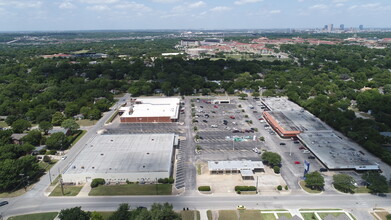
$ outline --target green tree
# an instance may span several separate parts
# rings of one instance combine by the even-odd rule
[[[90,110],[88,114],[88,118],[92,120],[98,120],[101,116],[101,111],[95,108],[94,108]]]
[[[312,189],[322,190],[324,186],[325,182],[324,181],[324,177],[318,172],[317,171],[310,173],[306,174],[306,178],[305,180],[306,186]]]
[[[260,93],[255,91],[255,92],[252,93],[252,96],[256,98],[260,96]]]
[[[389,189],[389,188],[386,177],[385,177],[377,172],[368,172],[364,174],[363,174],[362,178],[368,183],[368,189],[370,189],[371,193],[387,193]]]
[[[45,135],[47,135],[49,130],[51,130],[53,127],[52,123],[51,123],[47,121],[44,121],[40,122],[38,127],[39,127],[40,130],[44,132]]]
[[[269,166],[273,167],[275,166],[279,166],[281,162],[281,157],[278,153],[270,152],[264,152],[262,155],[262,159],[268,162]]]
[[[155,204],[152,204],[151,211],[150,211],[152,219],[161,220],[179,220],[181,219],[178,213],[177,213],[173,211],[173,207],[171,204],[167,203],[161,204],[157,203],[153,203]]]
[[[95,211],[91,213],[91,216],[90,220],[104,220],[103,216],[101,216],[103,215],[99,213]]]
[[[67,148],[69,144],[68,138],[67,138],[65,134],[61,132],[58,132],[51,135],[51,136],[46,139],[46,145],[48,149],[61,150],[63,150]]]
[[[60,112],[55,112],[52,117],[52,123],[54,126],[58,126],[61,125],[61,124],[65,119],[64,115]]]
[[[122,203],[124,204],[120,204],[119,208],[110,216],[109,220],[129,220],[131,216],[131,212],[130,214],[129,209],[130,208],[128,204],[126,203]]]
[[[348,193],[354,193],[355,188],[357,188],[354,185],[355,181],[354,178],[349,175],[345,174],[337,174],[333,176],[333,184],[336,189],[343,192]]]
[[[245,100],[246,96],[247,97],[249,96],[245,93],[241,93],[237,96],[239,96],[241,100]]]
[[[31,127],[31,123],[28,121],[24,119],[19,119],[15,121],[14,121],[11,126],[14,132],[17,133],[22,133],[26,130],[27,130]]]
[[[71,119],[67,119],[65,120],[61,123],[61,127],[66,128],[64,129],[69,129],[73,132],[80,128],[80,126],[74,121],[76,120]]]
[[[42,136],[41,131],[40,131],[36,129],[32,130],[25,136],[21,139],[24,143],[25,142],[29,143],[35,146],[37,146],[41,144]]]
[[[82,210],[81,211],[81,207],[73,207],[75,208],[65,209],[61,210],[58,217],[61,220],[89,220],[91,216],[91,214],[90,212],[86,212]]]

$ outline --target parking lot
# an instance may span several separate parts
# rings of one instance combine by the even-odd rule
[[[259,134],[250,123],[245,122],[249,120],[245,115],[246,115],[238,105],[236,100],[232,100],[230,104],[216,104],[212,103],[212,99],[199,99],[195,98],[192,103],[193,105],[193,118],[192,122],[193,130],[196,126],[197,143],[202,149],[196,158],[206,161],[211,160],[260,160],[259,155],[252,149],[256,148],[261,149],[264,144],[258,139]]]

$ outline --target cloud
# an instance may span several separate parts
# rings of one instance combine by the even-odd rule
[[[108,6],[104,5],[95,5],[93,6],[88,6],[87,9],[93,11],[103,11],[110,10],[110,8]]]
[[[139,11],[144,12],[151,11],[151,8],[148,7],[143,4],[138,3],[134,2],[122,2],[124,3],[120,3],[116,5],[115,4],[115,8],[120,9],[129,9],[135,11]]]
[[[242,5],[250,3],[255,3],[264,1],[262,0],[237,0],[239,1],[235,1],[234,4],[238,5]]]
[[[152,2],[161,3],[172,3],[180,1],[181,0],[152,0]]]
[[[350,1],[348,0],[332,0],[333,3],[344,3]]]
[[[211,9],[210,10],[210,11],[215,12],[222,12],[231,10],[231,8],[226,6],[219,6],[215,7]]]
[[[313,9],[318,10],[328,9],[330,7],[324,4],[318,4],[316,5],[310,6],[309,9]]]
[[[190,8],[198,8],[206,5],[206,3],[202,1],[197,1],[199,2],[192,3],[187,6]]]
[[[281,13],[281,10],[272,10],[268,13],[271,14],[277,14]]]
[[[59,6],[60,9],[72,9],[76,7],[76,6],[69,1],[64,1],[66,2],[62,2]]]
[[[80,0],[81,3],[92,4],[96,5],[105,4],[111,4],[119,2],[119,0]]]
[[[9,6],[19,8],[37,8],[41,7],[42,3],[41,1],[18,1],[4,0],[0,0],[0,6]]]

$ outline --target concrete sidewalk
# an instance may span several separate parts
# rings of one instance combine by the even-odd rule
[[[87,197],[90,195],[88,195],[91,189],[91,184],[89,183],[85,183],[83,187],[80,191],[76,197]]]

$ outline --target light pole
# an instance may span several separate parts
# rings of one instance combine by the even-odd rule
[[[291,156],[292,152],[291,151],[293,143],[293,137],[291,137],[290,151],[289,155]]]

